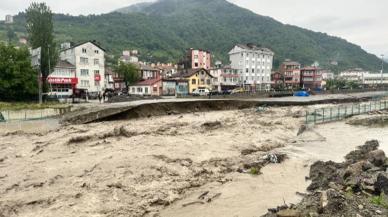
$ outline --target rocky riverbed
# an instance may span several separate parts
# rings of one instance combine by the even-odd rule
[[[310,169],[310,173],[308,179],[312,181],[308,188],[309,193],[305,195],[302,201],[295,205],[284,205],[270,210],[270,212],[263,217],[302,217],[307,216],[334,217],[351,216],[360,217],[383,216],[388,216],[388,175],[387,171],[388,165],[388,160],[384,152],[378,149],[379,143],[375,140],[367,142],[362,146],[346,155],[345,161],[341,163],[319,161],[313,164]]]

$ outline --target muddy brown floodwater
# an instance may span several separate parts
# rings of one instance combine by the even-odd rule
[[[43,133],[17,131],[13,132],[2,132],[0,142],[0,216],[40,216],[44,217],[59,216],[63,217],[78,216],[106,217],[115,216],[151,216],[174,217],[237,216],[244,217],[260,216],[266,213],[267,209],[286,203],[297,203],[300,199],[296,192],[304,192],[308,184],[305,180],[310,165],[317,159],[341,161],[344,155],[369,139],[379,139],[382,149],[387,150],[388,131],[384,128],[371,128],[351,126],[344,123],[334,123],[315,127],[297,137],[298,130],[303,122],[304,107],[288,107],[286,108],[271,108],[263,112],[258,112],[252,109],[245,110],[198,113],[123,121],[117,121],[60,127]],[[268,153],[286,153],[290,158],[279,164],[270,164],[261,169],[261,175],[252,175],[247,171],[240,173],[241,165],[264,157]]]

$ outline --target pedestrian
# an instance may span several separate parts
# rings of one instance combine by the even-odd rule
[[[98,96],[99,102],[100,104],[102,99],[101,93],[102,92],[98,92]]]
[[[106,92],[104,90],[103,97],[103,102],[105,102],[106,94]]]

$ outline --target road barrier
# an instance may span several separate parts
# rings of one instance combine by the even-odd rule
[[[71,111],[71,107],[66,107],[64,108],[53,108],[34,110],[10,110],[0,111],[0,122],[24,121],[34,120],[38,120],[50,118],[60,115],[61,115],[67,112]]]
[[[320,124],[329,122],[338,121],[357,115],[359,115],[377,111],[386,110],[388,109],[388,101],[383,100],[381,101],[373,101],[365,103],[356,104],[348,105],[344,105],[333,107],[329,107],[318,109],[316,109],[312,112],[307,111],[305,118],[305,124]]]

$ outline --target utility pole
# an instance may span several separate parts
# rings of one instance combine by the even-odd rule
[[[383,85],[383,78],[384,64],[384,56],[385,55],[381,54],[382,63],[381,68],[381,85]]]

